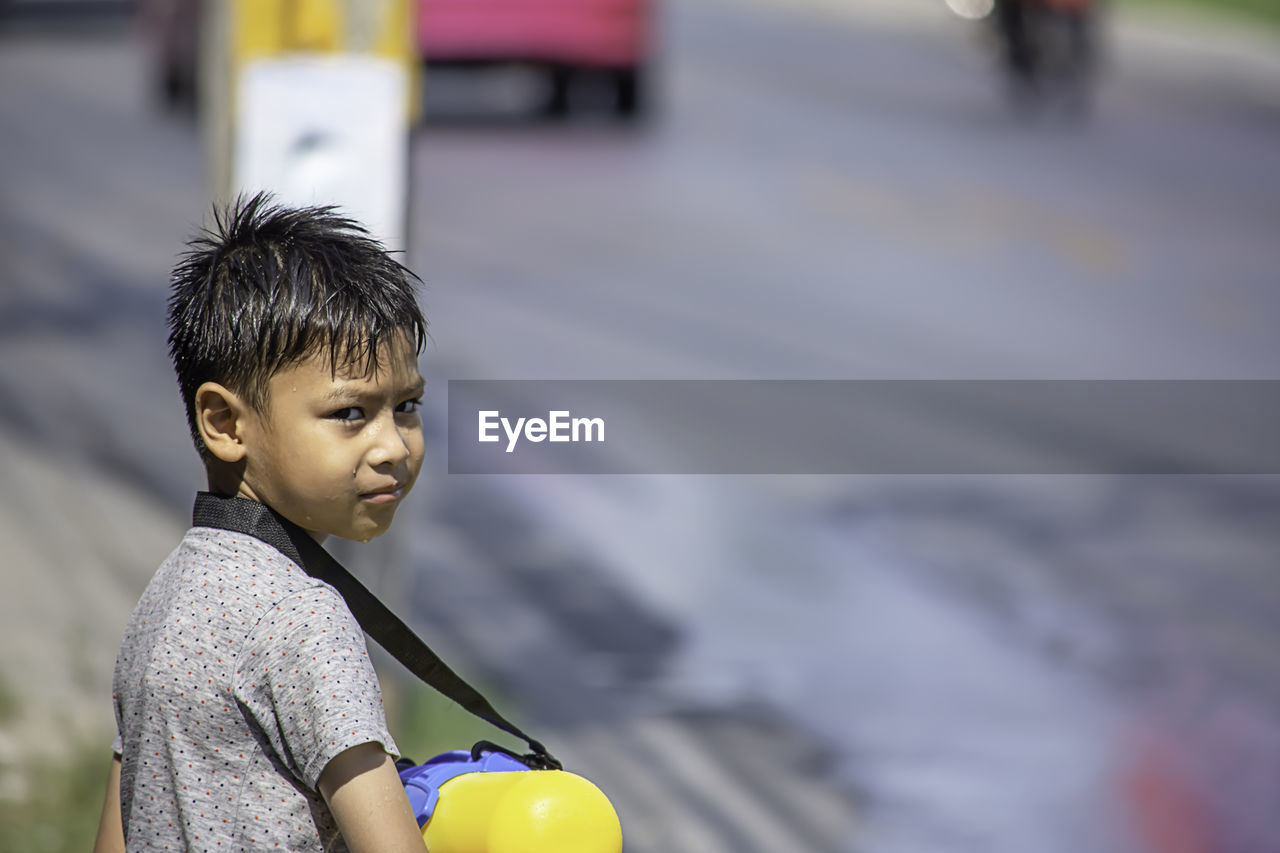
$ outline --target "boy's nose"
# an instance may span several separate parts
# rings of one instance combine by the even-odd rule
[[[372,426],[373,436],[369,457],[370,464],[374,466],[389,465],[395,466],[407,460],[412,452],[407,438],[395,422],[393,416],[377,420]]]

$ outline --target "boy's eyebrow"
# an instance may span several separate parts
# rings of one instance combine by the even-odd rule
[[[354,382],[344,382],[325,392],[322,399],[326,401],[339,402],[350,400],[363,396],[368,393],[367,389]],[[396,389],[396,396],[405,395],[419,396],[425,392],[425,378],[419,374],[413,379]]]

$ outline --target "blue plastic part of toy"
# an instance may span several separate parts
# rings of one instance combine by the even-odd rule
[[[504,772],[525,771],[529,769],[525,764],[510,756],[497,752],[486,753],[478,760],[472,761],[470,751],[454,750],[437,756],[424,763],[402,771],[399,775],[404,786],[420,828],[424,826],[433,813],[439,798],[439,789],[446,782],[460,775],[476,772]]]

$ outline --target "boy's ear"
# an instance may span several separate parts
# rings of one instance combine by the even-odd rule
[[[240,462],[246,454],[246,428],[251,409],[240,396],[218,383],[206,382],[197,389],[194,401],[197,425],[204,443],[212,455],[223,462],[232,463]]]

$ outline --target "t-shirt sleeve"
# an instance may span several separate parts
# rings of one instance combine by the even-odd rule
[[[309,788],[315,790],[320,775],[331,759],[350,747],[377,741],[393,756],[399,753],[388,731],[379,683],[369,658],[363,632],[340,596],[328,586],[310,588],[289,596],[269,611],[255,628],[238,659],[236,695],[280,762]]]

